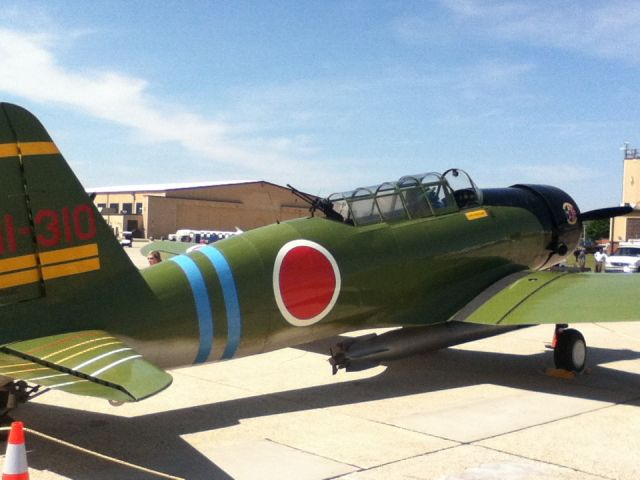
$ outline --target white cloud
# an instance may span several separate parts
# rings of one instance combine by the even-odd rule
[[[293,159],[298,153],[295,148],[301,143],[299,139],[275,138],[249,138],[249,133],[230,124],[205,118],[180,106],[172,105],[149,94],[146,80],[111,71],[72,71],[59,64],[55,55],[57,38],[51,35],[35,34],[0,28],[0,56],[3,60],[3,71],[0,77],[0,91],[37,102],[55,103],[91,116],[130,128],[149,143],[175,142],[192,152],[218,162],[229,163],[261,172],[287,171],[295,163]]]
[[[458,19],[493,33],[501,38],[531,44],[581,52],[585,54],[607,58],[640,61],[640,31],[636,28],[640,21],[640,6],[635,2],[624,0],[605,2],[561,1],[542,4],[529,2],[513,1],[442,0],[443,5],[456,14]]]

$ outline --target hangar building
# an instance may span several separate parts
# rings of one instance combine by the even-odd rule
[[[124,231],[134,232],[134,237],[163,239],[180,229],[207,230],[247,230],[279,221],[302,217],[308,215],[308,204],[297,197],[287,188],[265,181],[239,181],[237,182],[220,182],[190,183],[91,188],[86,192],[95,195],[94,202],[117,236]]]
[[[611,227],[610,240],[616,243],[623,241],[627,241],[640,239],[640,197],[640,151],[626,145],[624,151],[622,204],[632,206],[637,210],[625,216],[613,218]]]

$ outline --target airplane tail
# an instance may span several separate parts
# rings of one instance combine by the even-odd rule
[[[107,332],[86,320],[100,314],[108,316],[113,299],[145,283],[42,125],[29,111],[15,105],[0,102],[0,305],[4,343],[0,347],[0,379],[22,380],[50,388],[117,401],[137,401],[161,391],[171,383],[171,376],[147,361],[113,335],[119,332]],[[112,293],[105,299],[105,290]]]
[[[93,288],[100,289],[117,276],[136,270],[102,217],[39,120],[27,110],[9,103],[0,103],[0,229],[0,306],[42,297],[68,296],[75,291]]]

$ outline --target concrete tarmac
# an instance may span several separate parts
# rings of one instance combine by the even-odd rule
[[[27,427],[95,451],[184,479],[349,479],[353,480],[426,479],[455,480],[609,479],[636,480],[640,475],[640,324],[602,324],[577,326],[587,338],[589,371],[571,380],[549,377],[544,371],[553,365],[552,352],[544,348],[553,333],[550,326],[536,327],[398,361],[363,372],[332,375],[326,355],[335,338],[247,358],[171,371],[175,381],[169,389],[143,402],[113,407],[105,401],[56,392],[47,393],[13,412]],[[28,460],[32,479],[153,479],[159,477],[100,460],[27,434]],[[141,266],[145,262],[134,247],[130,252]]]

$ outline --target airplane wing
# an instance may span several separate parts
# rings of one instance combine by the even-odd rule
[[[509,326],[516,325],[587,323],[634,321],[640,320],[640,275],[624,274],[573,273],[558,271],[542,271],[533,273],[527,272],[515,274],[502,280],[481,294],[455,315],[451,320],[480,324]]]
[[[149,243],[141,248],[140,253],[145,256],[150,252],[155,250],[161,252],[162,257],[166,259],[173,256],[185,254],[189,248],[199,245],[194,243],[176,241],[162,240],[157,240]]]
[[[7,344],[0,346],[0,375],[16,380],[20,380],[71,393],[92,396],[122,402],[138,401],[157,393],[170,385],[173,379],[169,374],[149,363],[133,350],[114,337],[103,331],[91,330],[50,336]]]

